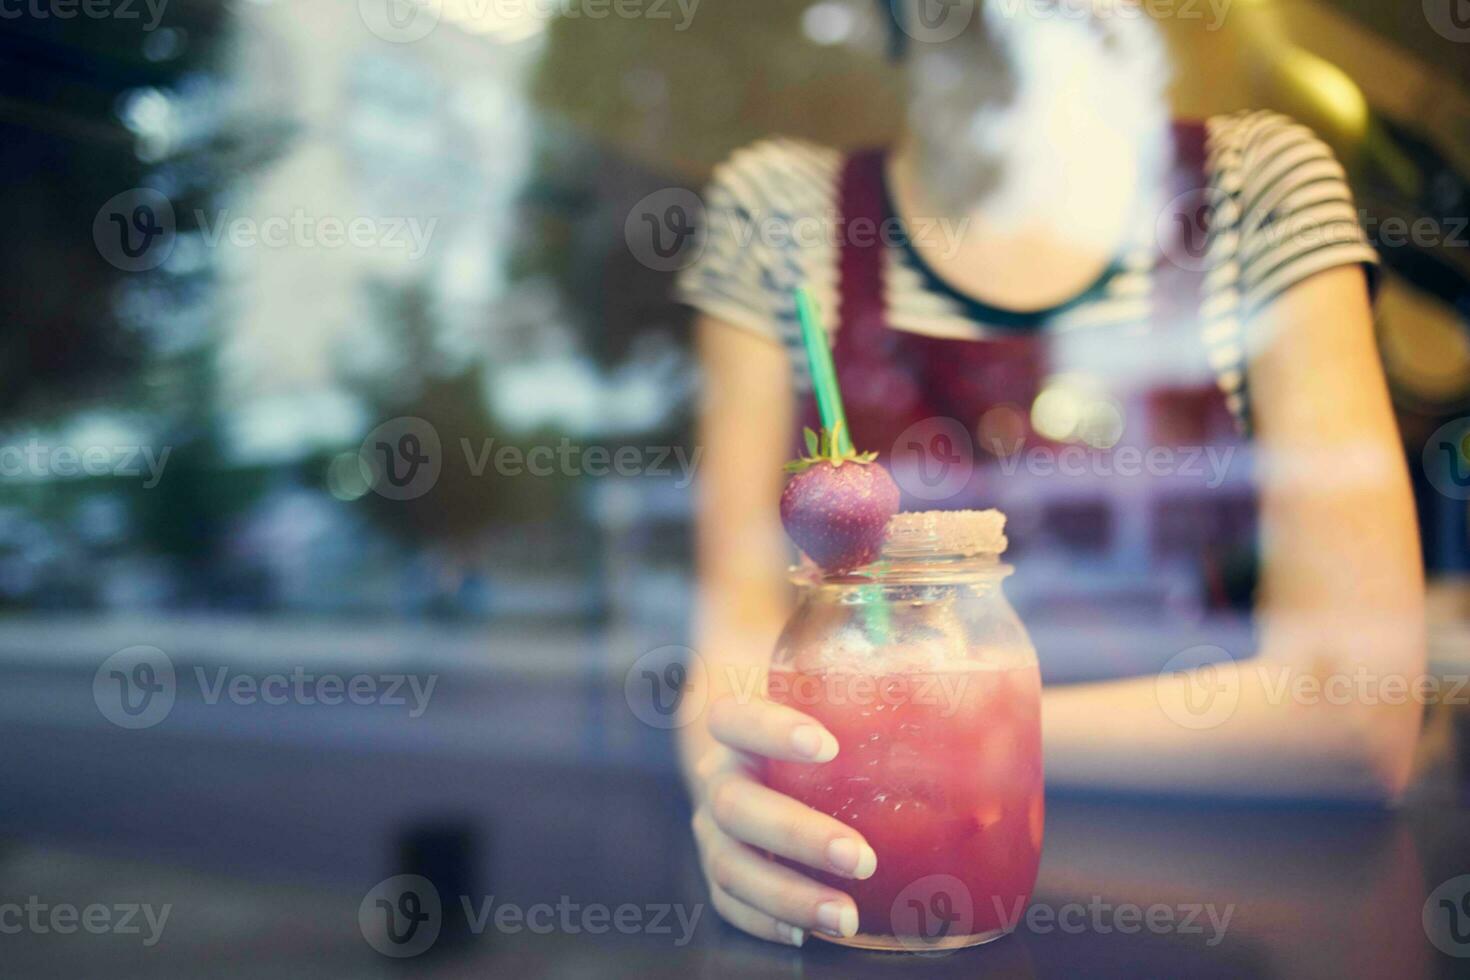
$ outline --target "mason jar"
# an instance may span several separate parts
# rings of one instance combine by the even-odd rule
[[[982,944],[1009,932],[1026,911],[1041,855],[1044,814],[1038,664],[1028,634],[1001,589],[1010,567],[1002,563],[1004,517],[996,511],[902,513],[893,519],[881,560],[854,573],[824,577],[807,569],[794,573],[800,599],[774,650],[767,681],[768,696],[818,720],[838,739],[839,753],[830,763],[812,764],[766,760],[764,784],[841,821],[862,833],[877,855],[877,870],[869,879],[857,881],[791,865],[854,897],[860,928],[854,937],[827,941],[868,949],[932,951]]]

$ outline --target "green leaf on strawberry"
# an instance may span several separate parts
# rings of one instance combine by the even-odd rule
[[[782,468],[789,473],[801,473],[819,464],[825,463],[839,467],[845,463],[870,464],[879,458],[876,452],[857,453],[852,447],[842,452],[836,448],[842,444],[840,437],[843,423],[838,421],[830,432],[824,428],[818,433],[809,428],[804,428],[804,439],[808,455],[789,462]]]

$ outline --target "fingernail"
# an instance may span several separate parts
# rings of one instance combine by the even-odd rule
[[[831,842],[827,850],[827,857],[830,865],[837,871],[858,879],[865,879],[871,876],[876,869],[876,853],[867,845],[847,837],[839,837]]]
[[[838,750],[837,742],[831,734],[816,726],[810,725],[803,725],[794,729],[791,736],[791,743],[798,753],[815,762],[825,762],[835,758]]]
[[[858,916],[855,907],[834,901],[830,901],[820,904],[817,910],[817,920],[824,933],[839,938],[850,937],[856,933],[858,925]]]
[[[800,947],[804,944],[805,933],[802,929],[782,923],[781,926],[784,940],[791,945],[796,947]]]

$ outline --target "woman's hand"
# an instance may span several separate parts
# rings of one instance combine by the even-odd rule
[[[876,855],[860,834],[835,819],[762,785],[757,778],[758,757],[817,764],[833,759],[840,750],[836,738],[815,720],[786,706],[767,701],[729,698],[712,705],[707,726],[716,743],[694,766],[695,811],[692,826],[715,909],[729,924],[760,938],[801,946],[809,928],[837,937],[851,937],[858,929],[857,907],[849,896],[770,860],[763,851],[847,878],[864,879],[875,873]]]

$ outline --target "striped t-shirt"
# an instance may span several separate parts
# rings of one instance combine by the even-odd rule
[[[1245,328],[1254,313],[1295,284],[1316,273],[1341,265],[1362,264],[1372,273],[1378,262],[1362,231],[1343,170],[1328,147],[1304,127],[1277,113],[1255,110],[1208,119],[1204,187],[1193,191],[1181,210],[1209,207],[1208,231],[1194,248],[1171,243],[1157,216],[1168,212],[1163,192],[1141,215],[1111,271],[1079,297],[1043,313],[1009,313],[967,298],[946,285],[909,247],[883,248],[886,322],[895,329],[944,338],[982,339],[1035,326],[1057,333],[1130,325],[1149,317],[1151,288],[1160,254],[1204,273],[1198,325],[1216,381],[1238,420],[1244,422]],[[701,311],[784,342],[801,363],[790,287],[805,282],[821,309],[836,310],[838,282],[838,185],[845,157],[840,151],[801,141],[772,138],[741,149],[716,170],[705,196],[705,243],[697,259],[679,275],[679,297]],[[905,228],[896,238],[945,235],[947,228]]]

